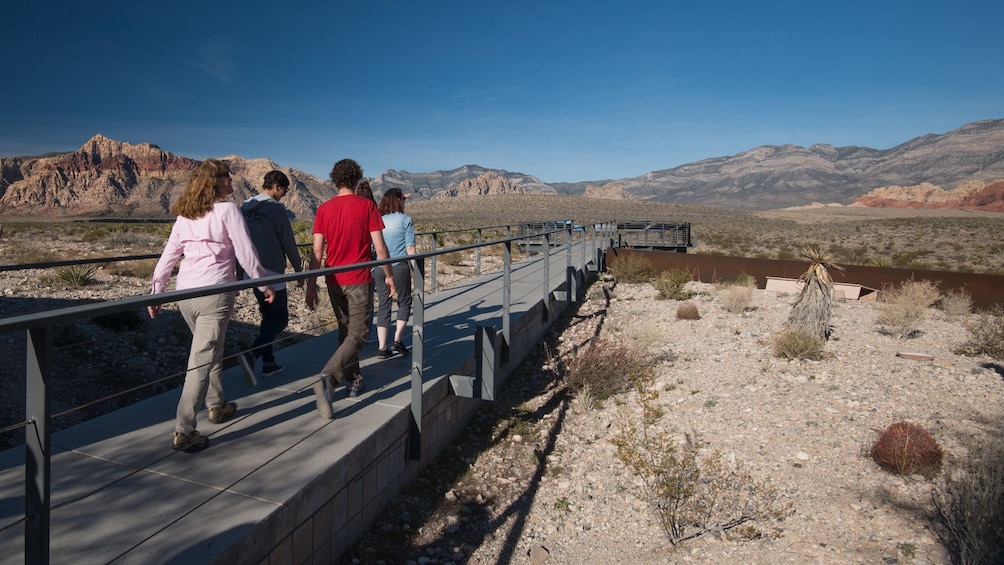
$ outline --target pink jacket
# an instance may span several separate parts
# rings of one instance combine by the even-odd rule
[[[200,218],[193,220],[178,216],[153,275],[152,294],[164,292],[174,267],[183,254],[185,260],[181,262],[177,278],[176,290],[181,290],[201,287],[236,281],[236,265],[238,261],[251,278],[266,277],[266,272],[259,260],[243,217],[235,202],[216,202],[212,210]],[[258,287],[263,292],[267,287]]]

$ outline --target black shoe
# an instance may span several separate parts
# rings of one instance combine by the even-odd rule
[[[347,388],[348,392],[348,397],[358,397],[360,393],[365,392],[365,387],[362,377],[349,383]]]
[[[267,377],[275,375],[282,372],[284,368],[273,361],[271,362],[264,362],[261,371],[262,377]]]
[[[399,341],[395,341],[392,346],[392,350],[402,355],[408,355],[409,352],[402,342]]]
[[[393,351],[389,348],[385,348],[383,349],[378,349],[377,358],[381,359],[385,359],[389,358],[393,356]]]

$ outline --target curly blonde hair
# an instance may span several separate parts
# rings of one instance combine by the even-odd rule
[[[211,211],[217,198],[216,189],[217,177],[230,173],[229,167],[225,162],[215,159],[206,159],[194,170],[190,179],[180,197],[175,201],[170,210],[172,214],[190,219],[196,219]]]

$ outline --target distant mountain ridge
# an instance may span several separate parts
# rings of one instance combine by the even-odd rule
[[[998,188],[985,195],[976,194],[1004,177],[1004,118],[971,123],[944,134],[920,136],[888,150],[816,144],[808,148],[791,145],[763,146],[729,157],[712,158],[627,179],[571,183],[545,183],[531,175],[467,165],[452,170],[423,173],[389,170],[371,180],[376,195],[396,187],[418,199],[504,194],[542,193],[597,198],[624,198],[729,207],[756,210],[802,206],[817,202],[844,204],[905,206],[916,193],[940,206],[962,206],[993,209],[1001,199]],[[28,157],[0,158],[0,216],[169,217],[170,203],[177,197],[198,161],[171,153],[149,143],[129,144],[97,134],[74,152]],[[255,195],[266,171],[281,169],[291,178],[294,187],[282,202],[300,218],[311,219],[319,204],[336,193],[330,183],[299,170],[283,167],[268,159],[248,159],[233,155],[221,157],[229,162],[234,174],[235,201]],[[900,190],[890,199],[888,188],[915,187],[908,191]],[[870,200],[861,198],[878,189],[880,193]]]

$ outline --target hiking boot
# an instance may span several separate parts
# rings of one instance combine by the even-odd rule
[[[217,408],[210,408],[208,419],[211,423],[218,424],[222,423],[230,419],[236,412],[237,407],[235,403],[231,402],[227,402]]]
[[[282,372],[284,368],[273,361],[271,362],[264,362],[261,371],[262,377],[267,377],[275,375]]]
[[[393,351],[389,348],[381,348],[383,349],[378,349],[377,358],[381,359],[385,359],[389,358],[393,356]]]
[[[209,446],[209,438],[194,430],[188,434],[184,434],[179,432],[175,432],[173,438],[173,450],[177,451],[192,452],[199,451]]]
[[[330,379],[330,375],[321,372],[318,379],[313,385],[317,409],[322,418],[327,419],[332,419],[334,414],[331,402],[331,389],[333,389],[333,384]]]
[[[254,370],[254,359],[246,354],[244,353],[239,353],[236,357],[238,363],[241,367],[248,385],[253,387],[257,386],[257,381]]]
[[[395,341],[392,347],[392,351],[399,353],[402,355],[408,355],[408,350],[403,343],[399,341]]]
[[[348,397],[358,397],[360,393],[365,392],[365,386],[362,378],[361,377],[357,379],[350,382],[347,387],[348,393]]]

